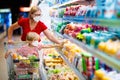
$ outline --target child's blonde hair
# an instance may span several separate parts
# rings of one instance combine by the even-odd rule
[[[40,35],[35,32],[29,32],[26,37],[26,40],[31,41],[33,41],[38,40],[39,42],[40,38]]]

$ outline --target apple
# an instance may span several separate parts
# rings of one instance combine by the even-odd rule
[[[73,24],[68,24],[67,23],[66,28],[70,30],[74,30],[75,29],[75,25]]]
[[[70,7],[66,7],[66,11],[69,11],[70,9]]]
[[[79,32],[72,32],[72,37],[74,37],[74,39]]]
[[[69,34],[69,29],[64,29],[64,33]]]
[[[74,33],[75,32],[80,32],[82,29],[82,27],[78,25],[75,25]]]

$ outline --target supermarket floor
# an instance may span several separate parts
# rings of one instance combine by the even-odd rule
[[[4,56],[5,51],[4,46],[4,41],[8,40],[7,39],[7,37],[3,38],[5,39],[0,40],[0,80],[8,80],[8,78],[7,74],[8,76],[7,71],[7,64],[5,59]],[[14,36],[14,40],[17,41],[15,40],[20,40],[20,36]]]

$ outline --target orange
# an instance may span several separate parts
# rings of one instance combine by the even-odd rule
[[[15,53],[12,55],[13,59],[17,59],[17,54]]]
[[[104,73],[102,70],[98,70],[96,71],[95,72],[95,76],[101,79],[105,74]]]
[[[98,48],[99,50],[104,51],[104,50],[106,46],[105,42],[101,42],[100,44],[99,42]]]

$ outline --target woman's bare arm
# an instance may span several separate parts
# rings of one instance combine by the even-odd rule
[[[12,42],[12,38],[13,32],[14,30],[20,27],[18,23],[19,22],[16,22],[10,26],[8,30],[8,43],[11,43]]]
[[[51,32],[47,29],[44,31],[43,32],[49,40],[50,40],[55,43],[60,44],[61,43],[59,39],[55,37],[56,36],[51,33],[53,32]]]

